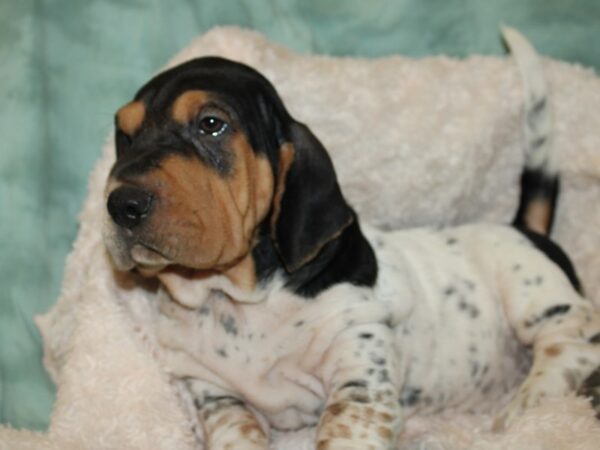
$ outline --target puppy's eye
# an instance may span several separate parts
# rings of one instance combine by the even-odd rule
[[[201,119],[199,123],[200,133],[210,135],[214,137],[221,135],[227,128],[228,124],[223,120],[213,116],[208,116]]]

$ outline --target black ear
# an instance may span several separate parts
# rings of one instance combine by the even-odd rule
[[[276,194],[272,231],[275,245],[287,271],[293,272],[312,260],[326,244],[340,235],[354,220],[354,212],[346,202],[339,187],[331,159],[323,146],[306,126],[292,121],[288,131],[289,143],[282,146],[278,173],[279,183]]]

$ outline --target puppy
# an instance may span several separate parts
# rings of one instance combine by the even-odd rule
[[[581,294],[575,271],[564,252],[548,239],[558,190],[558,177],[551,149],[549,111],[541,69],[534,51],[518,34],[508,34],[525,86],[527,159],[521,182],[521,200],[513,226],[480,224],[440,230],[432,228],[386,232],[362,225],[341,192],[328,153],[308,128],[291,117],[271,84],[251,67],[216,57],[196,59],[162,73],[150,81],[116,115],[116,160],[106,186],[107,219],[104,232],[106,246],[118,271],[135,270],[161,281],[159,335],[171,374],[185,381],[194,399],[208,450],[267,449],[269,427],[285,430],[317,425],[317,449],[392,449],[402,426],[403,414],[434,411],[448,406],[472,409],[481,403],[513,397],[495,421],[497,429],[510,424],[524,409],[551,397],[578,391],[598,404],[600,349],[600,315]]]

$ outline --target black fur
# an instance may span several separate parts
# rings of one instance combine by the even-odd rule
[[[272,241],[265,233],[253,250],[252,254],[256,267],[258,279],[267,282],[277,270],[284,275],[286,287],[304,297],[310,298],[338,283],[346,282],[359,286],[374,286],[377,276],[377,265],[376,258],[371,246],[361,232],[358,222],[354,222],[345,229],[339,237],[328,242],[320,251],[315,258],[293,272],[286,271]]]
[[[289,129],[289,140],[294,146],[294,159],[286,178],[285,187],[280,207],[280,213],[276,223],[274,233],[277,249],[286,268],[290,272],[296,271],[317,254],[322,247],[356,219],[353,211],[343,198],[331,159],[322,145],[306,126],[298,123],[291,123]]]
[[[559,245],[558,245],[549,238],[533,231],[518,227],[514,227],[521,232],[525,236],[541,251],[552,261],[560,267],[568,278],[573,287],[580,293],[582,293],[581,285],[574,267],[569,258]]]

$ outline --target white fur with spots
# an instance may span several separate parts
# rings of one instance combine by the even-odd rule
[[[388,449],[401,431],[401,414],[436,411],[449,406],[471,411],[486,401],[506,402],[522,380],[526,380],[498,422],[500,427],[544,398],[573,392],[600,364],[600,346],[588,342],[600,329],[600,315],[574,290],[561,270],[518,232],[510,228],[493,225],[473,225],[444,230],[420,229],[387,233],[368,228],[364,232],[376,250],[380,271],[375,289],[360,288],[346,284],[335,285],[311,300],[299,297],[286,290],[278,277],[253,296],[251,303],[242,303],[227,295],[228,287],[219,281],[219,291],[211,291],[210,278],[204,296],[191,308],[177,303],[170,297],[185,296],[186,286],[180,285],[162,299],[159,337],[167,355],[166,364],[177,377],[200,380],[216,392],[239,399],[255,414],[257,420],[279,429],[290,430],[319,423],[317,441],[320,449]],[[228,428],[244,443],[241,426]],[[235,404],[237,418],[245,409]],[[201,397],[203,390],[194,389],[194,394]]]

